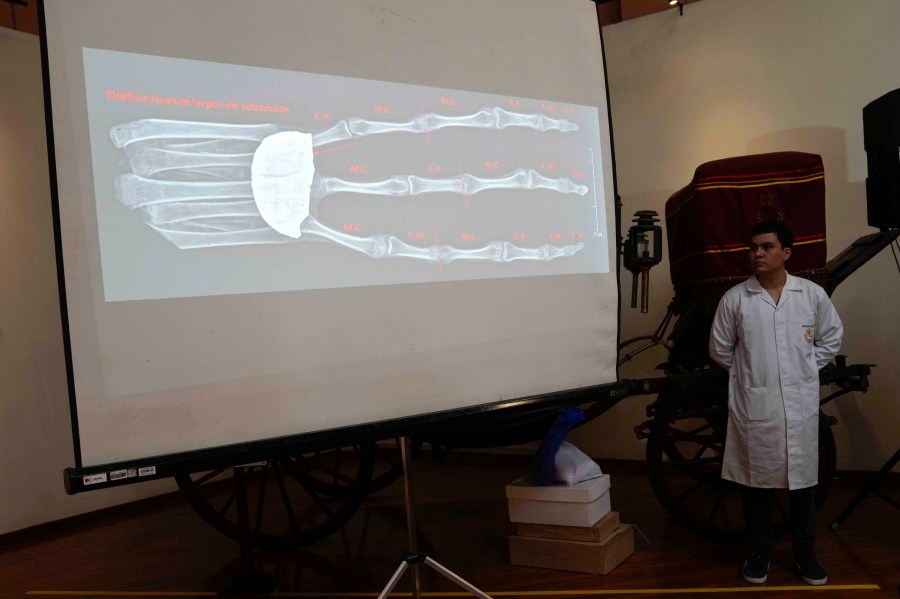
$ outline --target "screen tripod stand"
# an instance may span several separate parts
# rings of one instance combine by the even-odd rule
[[[400,437],[401,460],[403,471],[404,499],[409,550],[377,599],[386,599],[402,577],[409,566],[413,565],[414,587],[412,595],[413,599],[421,599],[420,567],[423,563],[435,570],[443,576],[468,591],[473,595],[482,599],[492,599],[491,597],[446,568],[424,553],[417,551],[417,539],[411,481],[411,469],[410,440],[408,436]]]

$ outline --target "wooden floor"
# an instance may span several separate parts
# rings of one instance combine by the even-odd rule
[[[439,460],[426,453],[415,459],[413,471],[420,547],[434,559],[489,594],[500,597],[683,596],[733,596],[802,597],[814,592],[830,597],[897,597],[900,593],[900,510],[871,494],[834,533],[828,525],[863,485],[865,478],[838,480],[819,517],[818,555],[830,574],[826,587],[808,587],[792,570],[788,539],[779,540],[767,584],[760,586],[744,584],[738,573],[746,549],[709,542],[687,532],[667,516],[653,494],[640,464],[624,462],[600,463],[612,479],[611,502],[623,522],[635,524],[642,532],[635,537],[636,552],[606,577],[513,566],[508,563],[507,538],[514,530],[507,517],[504,485],[528,471],[527,456],[455,453]],[[53,527],[0,539],[0,597],[183,597],[212,596],[226,587],[240,571],[239,547],[207,525],[177,494],[148,500]],[[277,577],[275,597],[375,597],[400,564],[407,547],[400,481],[368,497],[344,530],[304,550],[253,551],[256,564]],[[467,596],[457,586],[425,567],[421,579],[425,597]],[[412,576],[409,570],[391,596],[410,596]],[[900,487],[894,479],[880,489],[896,500]]]

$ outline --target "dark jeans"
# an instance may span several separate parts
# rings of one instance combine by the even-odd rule
[[[742,487],[744,515],[748,538],[751,551],[769,556],[774,540],[773,519],[774,497],[774,489]],[[794,555],[799,555],[812,552],[815,539],[816,517],[816,505],[815,486],[802,489],[789,491],[789,515]]]

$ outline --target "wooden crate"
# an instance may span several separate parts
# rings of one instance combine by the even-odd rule
[[[620,527],[619,512],[611,511],[591,527],[580,527],[525,523],[516,523],[516,531],[519,536],[598,543],[608,537]]]
[[[611,535],[599,542],[590,542],[530,537],[515,535],[511,536],[509,547],[511,564],[516,565],[607,575],[634,552],[634,539],[633,526],[629,524],[621,524]]]

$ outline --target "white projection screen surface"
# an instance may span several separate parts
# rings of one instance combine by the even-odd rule
[[[618,300],[612,160],[600,32],[594,3],[588,0],[326,0],[249,2],[225,0],[44,0],[44,12],[59,221],[78,468],[472,409],[519,398],[616,382]]]

